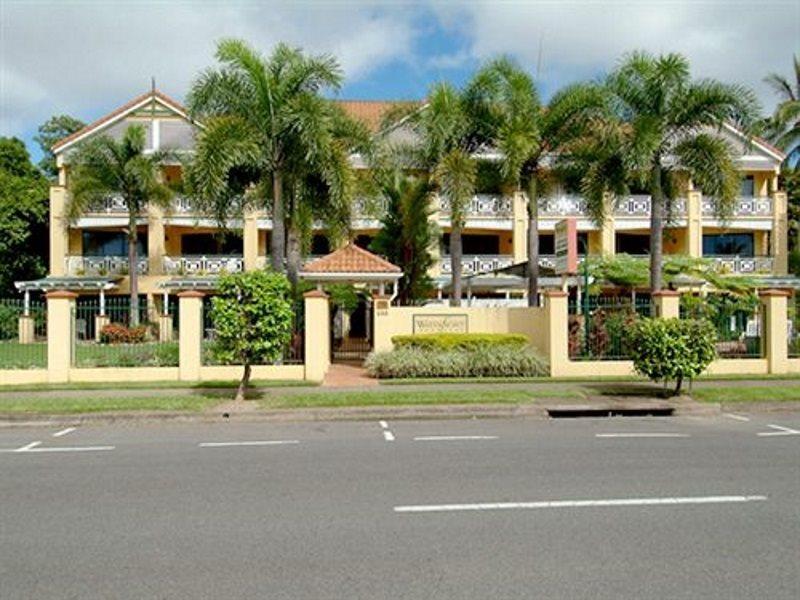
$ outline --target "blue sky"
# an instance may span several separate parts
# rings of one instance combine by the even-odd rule
[[[792,53],[800,52],[800,0],[678,0],[422,1],[326,0],[322,1],[186,0],[0,0],[0,134],[22,137],[36,157],[39,151],[31,141],[39,124],[53,114],[67,113],[90,122],[147,89],[152,75],[163,91],[181,100],[197,71],[212,64],[215,40],[227,36],[243,37],[266,54],[276,42],[285,41],[315,52],[330,52],[339,58],[346,75],[342,98],[381,99],[422,98],[431,82],[446,79],[461,85],[479,63],[499,54],[510,54],[536,75],[541,93],[546,98],[561,85],[583,78],[597,77],[608,71],[625,51],[644,48],[653,52],[680,51],[690,58],[695,76],[709,76],[750,85],[769,110],[775,99],[761,78],[771,70],[789,74]]]

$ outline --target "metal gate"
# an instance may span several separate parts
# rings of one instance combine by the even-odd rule
[[[361,299],[358,306],[352,313],[348,314],[339,307],[331,304],[331,362],[362,362],[373,349],[373,315],[371,299]]]

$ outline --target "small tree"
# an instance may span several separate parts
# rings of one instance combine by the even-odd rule
[[[244,364],[243,375],[236,393],[236,402],[244,399],[251,375],[251,366],[260,362],[273,362],[280,359],[291,337],[293,314],[289,281],[284,275],[267,271],[252,271],[221,276],[217,282],[218,295],[213,297],[211,312],[216,334],[215,354],[222,362]]]
[[[631,334],[631,355],[636,371],[652,380],[667,383],[673,379],[676,383],[674,394],[679,395],[684,378],[691,379],[702,373],[716,356],[715,344],[716,333],[711,323],[705,320],[683,320],[682,319],[641,319],[633,326]]]

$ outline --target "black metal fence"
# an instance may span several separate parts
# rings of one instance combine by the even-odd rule
[[[629,329],[639,318],[651,316],[651,296],[639,294],[634,297],[608,296],[591,296],[582,298],[579,303],[576,297],[569,302],[569,355],[572,360],[624,360],[630,358],[629,337]]]
[[[40,299],[30,300],[28,304],[27,314],[24,300],[20,298],[6,298],[0,300],[0,369],[28,369],[47,368],[47,319],[46,302]],[[20,317],[26,316],[23,323]]]

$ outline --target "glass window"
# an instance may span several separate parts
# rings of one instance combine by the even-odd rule
[[[128,242],[127,235],[123,232],[95,231],[82,231],[82,241],[83,255],[91,257],[112,256],[127,256],[128,252]],[[139,256],[147,256],[147,234],[143,232],[137,233],[137,251]]]
[[[500,244],[500,238],[496,235],[462,234],[462,244],[463,254],[486,255],[496,255],[500,254],[499,250]],[[443,250],[442,254],[449,254],[450,240],[450,233],[445,233],[442,238]]]
[[[185,234],[181,236],[181,251],[182,255],[241,255],[243,251],[242,237],[230,234],[222,236],[211,233],[197,233],[195,234]]]
[[[754,237],[752,233],[730,233],[726,234],[703,234],[703,254],[711,256],[716,255],[736,255],[748,257],[754,257]]]
[[[312,255],[320,256],[329,254],[331,250],[328,238],[323,234],[314,234],[312,238],[310,253]]]
[[[615,242],[616,246],[616,252],[634,255],[640,255],[649,254],[650,245],[649,234],[639,234],[617,233]]]
[[[746,197],[751,197],[755,196],[754,176],[750,175],[742,178],[740,185],[740,195]]]

